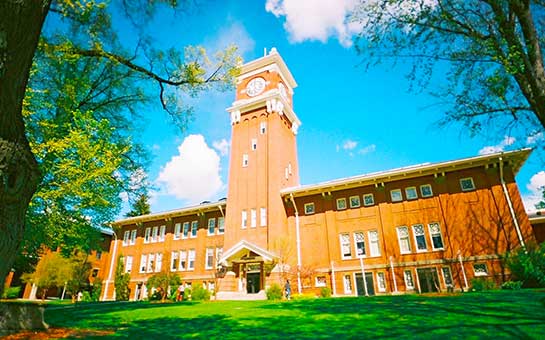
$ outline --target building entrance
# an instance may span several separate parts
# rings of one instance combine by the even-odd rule
[[[356,283],[357,295],[360,296],[365,296],[365,293],[363,277],[361,273],[356,273],[355,277]],[[372,273],[368,272],[365,275],[366,282],[368,295],[375,295],[374,286],[373,276]]]
[[[436,292],[440,291],[439,290],[439,281],[437,272],[436,268],[418,268],[417,271],[418,279],[420,287],[420,293]]]
[[[246,283],[247,281],[247,293],[252,294],[258,293],[260,291],[260,287],[261,277],[260,272],[255,272],[251,273],[247,273],[247,278]]]

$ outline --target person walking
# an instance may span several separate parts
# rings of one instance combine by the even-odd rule
[[[291,287],[289,281],[290,280],[286,280],[285,287],[284,285],[285,295],[287,300],[290,300],[291,296]]]

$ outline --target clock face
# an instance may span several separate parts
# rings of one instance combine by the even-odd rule
[[[282,96],[286,99],[288,99],[287,94],[286,88],[284,84],[283,83],[279,83],[278,86],[281,96]]]
[[[251,97],[255,96],[263,92],[265,88],[266,84],[265,79],[261,78],[262,77],[258,77],[253,79],[247,84],[246,89],[246,93]]]

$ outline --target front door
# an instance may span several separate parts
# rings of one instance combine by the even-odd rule
[[[364,296],[365,294],[363,278],[361,273],[356,273],[355,277],[356,279],[356,283],[357,295],[360,296]],[[374,288],[373,276],[371,272],[366,272],[365,274],[367,289],[368,295],[375,295]]]
[[[258,293],[260,291],[260,287],[261,277],[260,272],[249,272],[251,273],[247,273],[247,293],[252,294]]]
[[[420,288],[421,293],[435,292],[439,292],[439,281],[437,272],[436,268],[418,268],[417,271]]]

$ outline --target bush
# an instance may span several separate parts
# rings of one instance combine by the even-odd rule
[[[534,243],[528,243],[525,250],[521,248],[515,252],[512,256],[508,258],[507,264],[515,280],[523,282],[523,287],[530,288],[545,287],[545,242],[538,246]]]
[[[204,288],[202,284],[198,283],[194,285],[193,285],[192,289],[191,296],[192,301],[205,301],[210,300],[210,292]]]
[[[281,300],[283,295],[282,289],[279,284],[275,283],[274,282],[266,291],[266,295],[268,300]]]
[[[87,291],[83,291],[81,297],[81,301],[84,302],[90,302],[92,301],[91,294]]]
[[[191,298],[191,294],[192,292],[191,288],[185,288],[184,293],[183,300],[186,301],[190,299]]]
[[[322,298],[326,298],[331,297],[331,289],[328,287],[322,287],[320,291],[320,295]]]
[[[304,300],[308,300],[315,299],[316,297],[316,295],[312,293],[308,293],[304,294],[293,294],[292,297],[293,300],[298,300],[296,301]]]
[[[91,294],[91,301],[95,302],[100,301],[100,296],[102,289],[102,283],[98,282],[98,279],[97,282],[94,283],[92,287]]]
[[[506,281],[501,285],[501,289],[506,290],[517,290],[521,289],[523,282],[521,281]]]
[[[497,287],[495,283],[491,280],[483,278],[472,278],[471,281],[471,286],[470,291],[477,291],[477,292],[496,289]]]
[[[3,293],[2,298],[7,299],[14,299],[18,298],[21,290],[21,288],[20,286],[17,286],[13,287],[5,288],[4,292]]]

